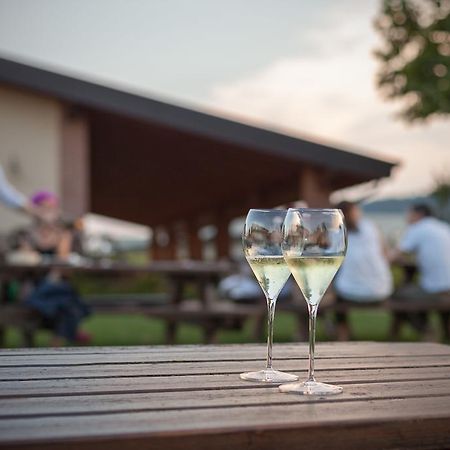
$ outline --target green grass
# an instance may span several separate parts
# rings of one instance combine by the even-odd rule
[[[157,345],[165,343],[165,329],[163,321],[139,316],[125,315],[119,316],[98,314],[85,321],[82,328],[92,334],[93,338],[92,344],[101,346],[108,345]],[[370,340],[383,341],[387,340],[390,321],[390,317],[387,312],[372,310],[355,311],[350,314],[350,321],[354,340]],[[293,342],[297,323],[295,317],[285,312],[281,312],[276,316],[275,327],[275,342]],[[242,330],[224,330],[219,333],[218,339],[219,343],[242,343],[254,341],[253,334],[254,323],[250,319],[244,326]],[[179,328],[177,336],[177,344],[193,344],[202,343],[202,329],[196,325],[182,324]],[[20,337],[17,331],[13,329],[8,329],[5,342],[7,347],[17,347],[21,345]],[[416,332],[408,326],[403,326],[401,341],[416,341],[420,338]],[[36,341],[37,346],[49,346],[50,333],[43,331],[39,331]],[[317,340],[328,340],[325,331],[325,318],[319,318]],[[437,317],[432,316],[432,323],[437,327]]]

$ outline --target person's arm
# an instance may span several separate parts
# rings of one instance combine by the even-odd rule
[[[392,253],[390,257],[392,262],[400,261],[404,261],[406,256],[416,252],[418,242],[417,231],[415,228],[409,227],[406,231],[400,242],[398,247]]]
[[[12,186],[7,179],[4,172],[2,167],[0,165],[0,201],[10,208],[19,209],[24,211],[29,212],[31,207],[25,195],[21,193]]]

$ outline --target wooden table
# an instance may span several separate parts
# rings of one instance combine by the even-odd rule
[[[279,393],[277,388],[239,380],[238,375],[241,371],[261,368],[266,348],[260,345],[48,349],[0,350],[0,449],[94,449],[98,450],[155,449],[309,449],[450,448],[450,347],[438,344],[422,343],[318,343],[317,375],[320,380],[342,384],[344,394],[326,398],[315,398]],[[307,364],[305,344],[275,345],[276,367],[305,376]]]

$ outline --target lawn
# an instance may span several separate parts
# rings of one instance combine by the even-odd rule
[[[164,324],[161,320],[129,315],[115,316],[98,314],[85,321],[82,328],[92,334],[93,338],[92,345],[155,345],[164,344]],[[387,340],[390,318],[389,313],[373,310],[353,311],[350,316],[351,325],[353,332],[353,340],[373,340],[380,341]],[[281,312],[276,316],[275,331],[275,342],[292,342],[296,325],[295,317],[285,312]],[[219,343],[237,343],[252,342],[253,323],[249,320],[242,330],[225,330],[220,332],[218,339]],[[198,326],[186,324],[180,326],[177,338],[177,344],[194,344],[202,342],[202,331]],[[6,347],[20,347],[20,337],[16,330],[8,329],[6,335]],[[408,326],[403,327],[401,341],[416,341],[420,337]],[[37,335],[37,346],[48,346],[49,338],[49,333],[42,331]],[[324,330],[324,318],[319,318],[317,340],[327,340]],[[433,324],[437,327],[437,317],[432,317]]]

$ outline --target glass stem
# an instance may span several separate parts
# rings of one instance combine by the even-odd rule
[[[276,303],[276,299],[271,299],[267,298],[268,314],[268,322],[267,345],[267,358],[266,369],[272,369],[272,357],[273,335],[273,327],[275,311]]]
[[[314,373],[314,364],[315,342],[316,324],[318,305],[310,305],[308,302],[309,322],[309,366],[308,381],[315,382]]]

